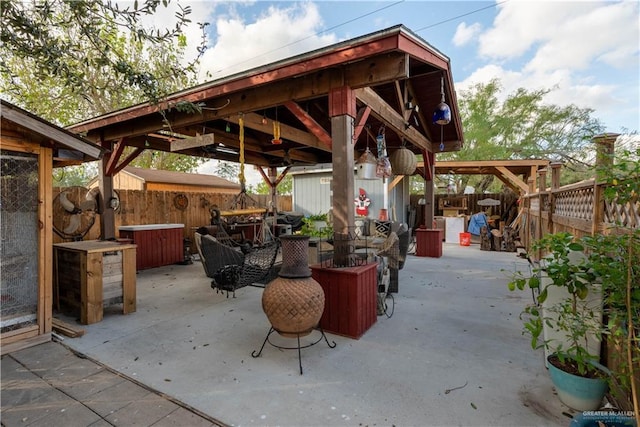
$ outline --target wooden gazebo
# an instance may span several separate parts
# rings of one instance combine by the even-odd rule
[[[449,59],[402,25],[390,28],[201,85],[169,96],[158,105],[141,104],[79,123],[68,128],[109,150],[102,162],[102,195],[112,191],[110,178],[144,150],[151,149],[238,162],[243,156],[246,163],[258,166],[265,180],[273,187],[279,182],[276,167],[333,162],[333,196],[334,230],[341,232],[354,224],[353,198],[354,194],[354,158],[368,146],[375,147],[376,136],[384,131],[388,154],[403,146],[433,162],[435,152],[459,151],[464,140]],[[451,122],[443,126],[433,123],[431,115],[441,100],[442,92],[451,110]],[[104,238],[113,237],[113,213],[106,207],[101,218]],[[433,185],[426,185],[425,199],[431,202],[426,215],[433,215]],[[281,141],[272,142],[275,127],[279,128]],[[197,107],[197,111],[185,111],[186,102]],[[430,183],[434,173],[427,171],[423,174]],[[125,147],[134,147],[133,152],[125,156]],[[241,144],[241,123],[244,137]]]
[[[434,170],[436,175],[444,175],[448,174],[459,175],[494,175],[508,187],[517,194],[524,194],[532,191],[529,183],[536,180],[538,170],[548,168],[550,160],[530,159],[522,160],[505,160],[463,161],[436,161]],[[416,172],[422,176],[425,177],[429,168],[425,168],[425,162],[418,162]]]

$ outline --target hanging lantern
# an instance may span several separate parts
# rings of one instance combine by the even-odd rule
[[[357,179],[368,180],[373,180],[377,179],[376,173],[377,161],[375,156],[369,149],[369,147],[367,147],[364,153],[360,156],[356,162],[357,175]]]
[[[433,114],[433,123],[443,126],[451,122],[451,110],[449,106],[445,103],[444,82],[444,78],[441,77],[441,102],[437,106]]]
[[[280,136],[280,124],[278,121],[274,121],[273,124],[273,138],[270,142],[274,145],[277,145],[282,144],[282,140]]]
[[[369,125],[367,125],[367,144],[365,152],[358,158],[355,164],[357,171],[357,179],[366,180],[373,180],[377,179],[376,172],[377,163],[377,159],[374,154],[370,151],[369,146]]]
[[[395,175],[413,175],[417,166],[417,160],[415,154],[410,150],[403,146],[398,149],[391,154],[390,159],[392,170]]]

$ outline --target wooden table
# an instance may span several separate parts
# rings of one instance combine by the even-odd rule
[[[80,309],[80,320],[82,324],[91,324],[101,321],[103,317],[103,307],[122,302],[124,315],[136,311],[136,244],[122,243],[114,241],[82,241],[65,243],[54,244],[54,305],[59,311],[61,305]]]

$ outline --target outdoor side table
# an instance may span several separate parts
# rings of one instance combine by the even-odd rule
[[[136,311],[136,244],[120,243],[116,241],[80,241],[66,243],[54,244],[54,305],[59,311],[61,305],[80,310],[80,323],[89,324],[100,322],[103,317],[103,307],[122,302],[124,315]]]
[[[427,257],[442,257],[442,235],[443,231],[438,229],[434,229],[418,228],[416,231],[416,256]]]

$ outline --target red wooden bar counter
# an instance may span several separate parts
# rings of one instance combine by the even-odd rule
[[[141,270],[179,263],[184,260],[183,245],[184,224],[149,224],[147,225],[137,225],[123,226],[119,227],[119,234],[121,238],[131,239],[133,243],[137,245],[136,269]]]

